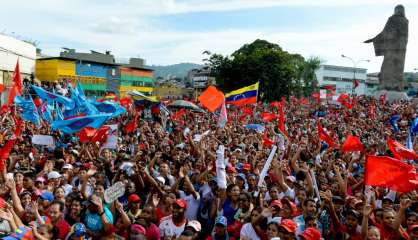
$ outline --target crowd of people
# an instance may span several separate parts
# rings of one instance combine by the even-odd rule
[[[383,102],[364,96],[358,96],[351,109],[332,103],[311,101],[307,103],[294,98],[283,101],[285,113],[285,133],[277,128],[277,120],[264,122],[260,116],[263,112],[278,113],[277,107],[268,103],[261,103],[245,106],[245,115],[242,107],[228,106],[228,123],[222,128],[217,125],[217,116],[211,113],[171,109],[171,114],[167,117],[157,110],[149,117],[143,116],[151,104],[132,106],[126,113],[105,124],[117,124],[118,149],[106,149],[98,142],[81,143],[76,136],[53,131],[45,122],[39,128],[29,122],[22,122],[22,133],[17,139],[6,162],[0,182],[0,231],[2,239],[111,239],[184,240],[201,239],[224,240],[277,240],[364,239],[377,240],[418,239],[418,200],[416,191],[401,194],[384,187],[369,187],[364,185],[365,155],[392,156],[385,143],[388,135],[400,142],[406,142],[409,127],[416,116],[416,106],[408,101]],[[348,135],[358,136],[366,148],[363,152],[343,152],[336,146],[329,146],[319,139],[317,125],[319,121],[336,143],[341,144]],[[1,118],[0,143],[4,145],[13,135],[20,110],[12,107]],[[112,203],[105,200],[106,191],[118,181],[125,186],[124,194]],[[56,146],[41,146],[32,144],[32,135],[48,135],[54,138]],[[141,114],[136,128],[127,134],[125,126],[135,117],[135,110]],[[394,131],[388,121],[395,114],[400,115],[399,131]],[[265,130],[247,128],[246,124],[261,124]],[[265,169],[266,162],[273,149],[271,164]],[[414,160],[407,163],[415,166]]]

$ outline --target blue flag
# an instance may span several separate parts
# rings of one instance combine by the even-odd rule
[[[398,124],[399,119],[401,118],[400,115],[395,115],[391,117],[389,121],[392,126],[394,131],[397,132],[401,131],[400,130]]]
[[[65,120],[57,120],[52,123],[52,129],[55,130],[59,130],[63,132],[68,134],[72,134],[77,132],[88,126],[91,127],[98,129],[99,128],[111,117],[111,114],[99,114],[101,115],[97,115],[87,116],[77,117]]]
[[[53,119],[51,111],[53,110],[53,107],[51,106],[46,102],[40,106],[38,110],[44,120],[49,123],[52,123]]]
[[[92,102],[92,103],[97,110],[102,113],[106,113],[111,114],[111,117],[115,117],[126,112],[126,109],[120,105],[120,104],[107,101],[103,102]]]
[[[16,106],[21,108],[22,110],[21,116],[25,121],[29,121],[33,123],[38,126],[40,125],[40,118],[37,110],[32,98],[31,98],[27,100],[20,96],[16,96],[14,100],[14,102]]]
[[[411,126],[410,131],[414,136],[418,131],[418,117],[414,119]]]
[[[49,92],[42,88],[34,85],[32,85],[33,88],[37,95],[42,99],[48,101],[51,105],[54,100],[57,102],[62,104],[67,110],[72,109],[74,109],[75,105],[74,101],[71,99],[66,97],[59,94]]]

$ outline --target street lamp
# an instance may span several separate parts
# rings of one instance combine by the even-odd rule
[[[349,59],[353,64],[353,85],[356,78],[356,73],[357,65],[361,62],[370,62],[370,60],[366,59],[361,59],[357,61],[356,61],[352,58],[343,54],[342,53],[341,57]],[[351,94],[354,94],[354,86],[353,89],[353,93]]]

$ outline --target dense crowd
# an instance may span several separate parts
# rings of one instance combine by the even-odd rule
[[[416,116],[416,105],[407,101],[384,102],[359,95],[351,108],[329,102],[318,103],[313,100],[307,103],[294,98],[283,101],[285,113],[285,133],[277,128],[277,120],[263,122],[260,113],[279,113],[275,104],[261,103],[240,107],[228,106],[228,122],[224,128],[218,127],[216,114],[172,109],[170,116],[162,116],[162,111],[151,111],[151,103],[131,107],[125,114],[105,124],[118,124],[118,149],[104,149],[99,142],[80,143],[76,135],[66,135],[52,129],[44,122],[40,128],[27,121],[22,124],[22,133],[15,142],[1,177],[0,190],[0,232],[4,239],[156,239],[271,240],[366,239],[375,240],[418,239],[418,202],[416,191],[401,194],[382,187],[365,187],[364,180],[366,154],[392,156],[385,143],[388,136],[403,143],[407,140],[409,127]],[[366,149],[362,152],[343,152],[336,146],[330,146],[318,138],[318,121],[338,145],[349,135],[359,136]],[[13,134],[19,114],[17,109],[11,108],[1,118],[0,143],[4,144]],[[105,192],[118,181],[126,187],[123,195],[113,202],[105,202]],[[55,146],[41,146],[32,144],[31,137],[38,134],[54,136]],[[126,125],[133,120],[135,110],[140,113],[137,128],[132,132],[126,133]],[[400,115],[399,131],[394,131],[388,122],[394,114]],[[269,167],[262,171],[272,150],[277,148]],[[247,128],[246,124],[261,124],[265,130]],[[415,165],[415,160],[407,163]]]

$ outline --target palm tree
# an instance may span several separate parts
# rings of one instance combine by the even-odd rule
[[[319,57],[315,56],[307,59],[304,64],[303,69],[302,79],[304,84],[303,89],[305,97],[306,96],[310,96],[313,92],[318,91],[318,80],[317,80],[315,72],[320,66],[323,62]]]

